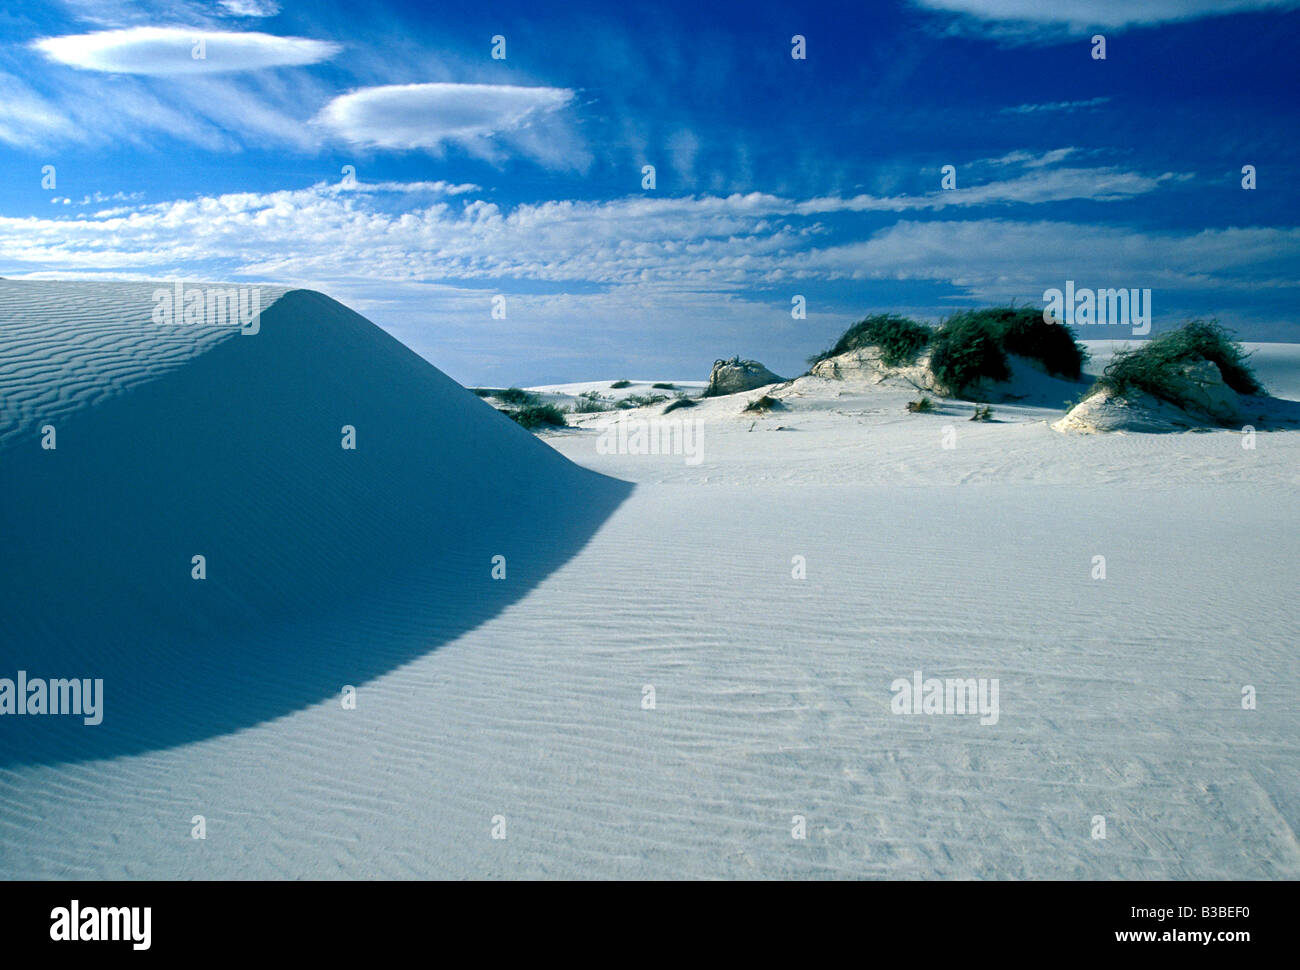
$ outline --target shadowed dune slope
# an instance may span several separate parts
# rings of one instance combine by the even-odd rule
[[[0,765],[78,760],[158,749],[234,731],[327,699],[433,649],[501,611],[574,554],[626,496],[632,486],[581,469],[499,414],[364,318],[317,292],[265,290],[260,332],[247,336],[234,327],[162,327],[150,319],[154,284],[0,283],[0,551],[0,677],[104,678],[104,721],[96,727],[70,716],[0,716]],[[42,450],[40,428],[56,427],[57,448]],[[206,556],[206,580],[191,578],[194,555]],[[356,450],[341,447],[343,425],[356,428]],[[506,556],[506,579],[490,576],[495,555]]]

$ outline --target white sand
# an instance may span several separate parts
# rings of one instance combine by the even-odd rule
[[[341,316],[332,351],[303,338],[280,344],[266,379],[303,372],[362,403],[371,394],[404,437],[428,433],[436,444],[384,467],[389,482],[406,460],[417,468],[386,492],[367,480],[354,484],[399,519],[429,529],[440,519],[421,508],[420,481],[445,503],[449,534],[402,559],[401,592],[315,625],[293,615],[256,643],[294,665],[281,676],[308,685],[188,726],[196,738],[84,760],[13,757],[0,770],[0,874],[9,877],[490,877],[1297,878],[1300,874],[1300,715],[1295,600],[1300,432],[1261,433],[1250,451],[1236,432],[1072,437],[1048,429],[1064,408],[996,403],[994,424],[969,423],[971,405],[942,402],[938,415],[905,414],[912,389],[804,379],[775,393],[789,408],[758,418],[739,411],[762,391],[707,401],[668,417],[704,421],[702,461],[690,466],[681,455],[600,454],[596,443],[609,421],[654,417],[663,406],[591,416],[542,440],[577,464],[637,484],[621,504],[598,486],[465,393],[463,401],[413,363],[364,366],[387,345],[353,317]],[[890,683],[919,669],[929,676],[999,679],[1000,718],[891,715]],[[527,557],[495,588],[473,536],[502,519],[493,539],[566,537],[573,556]],[[328,478],[327,459],[303,445],[278,480],[309,523]],[[1255,364],[1272,392],[1300,399],[1300,351],[1291,345],[1262,345]],[[219,386],[202,353],[176,369],[196,379],[151,385],[179,397],[158,421],[194,421],[180,404],[186,388]],[[280,420],[300,434],[315,414],[288,394],[278,415],[255,393],[247,421],[269,434]],[[352,666],[364,670],[355,712],[312,694]],[[30,615],[0,651],[0,678],[46,633]],[[528,524],[600,503],[593,536]],[[141,620],[128,632],[156,654],[170,643],[196,650],[166,614],[165,638]],[[485,501],[481,464],[496,461],[525,484]],[[305,333],[328,303],[281,304],[281,328]],[[421,611],[419,596],[442,603],[447,592],[492,599],[483,616],[447,606]],[[234,395],[249,393],[254,356],[219,360]],[[119,639],[122,672],[160,662]],[[223,700],[254,697],[275,666],[233,694],[212,682]],[[5,489],[15,482],[15,446],[6,441],[0,460]],[[0,347],[0,382],[12,386],[12,341]],[[333,634],[351,647],[326,650],[323,673],[309,662]],[[64,657],[90,662],[101,630]],[[352,563],[321,581],[364,580]],[[190,838],[193,815],[207,816],[208,839]],[[377,551],[351,531],[366,570]],[[31,572],[7,558],[6,587]],[[1241,710],[1245,684],[1257,688],[1258,710]],[[1090,838],[1094,815],[1106,816],[1107,839]],[[1091,579],[1093,556],[1106,556],[1107,579]],[[794,555],[807,558],[807,579],[790,577]],[[807,839],[791,838],[793,815],[806,817]],[[654,685],[656,709],[642,709],[643,686]],[[339,548],[303,534],[317,552]],[[491,838],[499,814],[508,837]]]

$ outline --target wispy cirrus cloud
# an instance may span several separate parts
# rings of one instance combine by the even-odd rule
[[[1174,290],[1236,289],[1249,292],[1262,287],[1300,290],[1300,281],[1290,278],[1287,267],[1300,256],[1300,229],[1260,227],[1209,229],[1195,232],[1139,231],[1122,227],[1047,220],[975,219],[925,222],[901,221],[861,241],[809,251],[791,262],[795,277],[827,276],[850,279],[905,279],[950,281],[980,300],[1004,300],[1015,294],[1035,293],[1048,283],[1067,279],[1113,281],[1112,285],[1139,285]]]
[[[1080,31],[1098,27],[1124,27],[1183,21],[1238,12],[1281,9],[1300,6],[1299,0],[1147,0],[1137,3],[1132,0],[1054,0],[1050,4],[1039,0],[912,0],[919,6],[933,10],[966,15],[979,20],[1057,25]]]
[[[81,137],[81,128],[52,101],[33,89],[18,77],[0,71],[0,142],[24,148],[40,147],[50,141],[71,140]]]
[[[184,85],[161,85],[151,78],[123,76],[113,78],[110,87],[94,76],[80,72],[56,79],[38,91],[20,77],[0,71],[0,142],[24,149],[54,150],[67,145],[99,146],[128,144],[151,150],[170,142],[217,152],[237,152],[249,145],[288,147],[309,153],[319,148],[319,135],[294,113],[301,101],[322,100],[327,96],[316,79],[300,77],[268,89],[252,77],[214,76],[188,78]]]
[[[1045,113],[1070,113],[1078,111],[1095,109],[1110,102],[1110,97],[1096,97],[1091,99],[1071,101],[1063,101],[1039,103],[1028,103],[1002,109],[1001,113],[1006,114],[1031,115]]]
[[[453,183],[443,180],[436,181],[400,182],[393,181],[379,182],[369,182],[335,183],[333,188],[339,192],[350,191],[364,194],[379,193],[396,193],[406,195],[428,194],[437,195],[456,196],[476,192],[482,192],[482,187],[472,183]]]
[[[1193,174],[1169,172],[1153,175],[1111,166],[1061,166],[1061,162],[1078,152],[1073,146],[1038,152],[1016,151],[994,158],[976,159],[956,166],[958,188],[913,195],[868,195],[819,197],[799,203],[797,210],[804,213],[831,212],[884,212],[935,211],[955,207],[1026,205],[1082,200],[1109,202],[1146,195],[1165,185],[1190,180]]]
[[[1027,169],[1039,168],[1058,164],[1069,156],[1076,153],[1077,149],[1069,147],[1035,153],[1026,151],[1015,151],[996,158],[982,159],[973,164],[977,166],[1021,166]]]
[[[219,5],[224,11],[233,16],[260,18],[265,18],[277,15],[281,9],[280,4],[274,0],[219,0]]]
[[[343,48],[337,43],[298,37],[283,37],[257,32],[218,31],[196,28],[140,26],[89,33],[40,38],[30,45],[52,61],[86,71],[155,76],[213,74],[315,64],[330,59]]]

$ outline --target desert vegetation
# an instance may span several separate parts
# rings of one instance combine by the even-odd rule
[[[934,333],[932,328],[900,315],[887,313],[877,313],[869,316],[851,326],[831,348],[809,359],[809,364],[814,365],[830,357],[837,356],[858,348],[870,346],[879,348],[882,362],[888,366],[904,366],[914,363],[918,355],[929,345]]]
[[[1041,311],[1031,307],[1007,306],[964,311],[947,319],[934,334],[930,366],[935,378],[956,395],[985,379],[996,382],[1010,380],[1011,372],[1008,355],[1015,355],[1039,362],[1048,374],[1078,381],[1089,353],[1075,338],[1073,330],[1066,325],[1045,320]]]
[[[1188,407],[1186,371],[1188,366],[1205,359],[1216,364],[1225,384],[1235,392],[1245,395],[1260,395],[1267,393],[1254,374],[1245,351],[1233,338],[1232,333],[1213,320],[1192,320],[1177,330],[1160,335],[1137,348],[1117,353],[1107,366],[1093,390],[1108,390],[1120,397],[1133,390],[1144,391],[1179,407]]]

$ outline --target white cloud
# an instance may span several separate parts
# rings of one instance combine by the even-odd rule
[[[280,37],[263,33],[215,31],[177,27],[133,27],[85,34],[42,38],[31,44],[51,60],[84,70],[155,76],[206,74],[314,64],[332,57],[342,49],[337,43],[294,37]]]
[[[1077,151],[1073,146],[1047,151],[1037,155],[1026,151],[1014,151],[998,158],[980,160],[971,164],[996,166],[1019,165],[1028,168],[1038,168],[1050,165],[1055,165]]]
[[[10,75],[0,74],[0,141],[20,147],[48,149],[58,145],[73,143],[104,145],[116,143],[148,145],[159,136],[168,136],[211,151],[236,150],[238,143],[213,116],[232,106],[219,100],[195,104],[196,91],[171,91],[166,101],[132,78],[120,78],[110,91],[82,76],[69,78],[67,84],[60,84],[55,95],[39,95]],[[278,141],[294,128],[291,119],[283,119],[275,134]],[[254,115],[246,101],[241,117]]]
[[[80,129],[66,114],[19,79],[9,74],[0,73],[0,141],[24,148],[42,147],[49,138],[64,139],[76,137]]]
[[[376,280],[411,282],[446,280],[578,282],[606,286],[651,284],[665,291],[705,288],[729,292],[788,278],[932,279],[966,287],[1035,285],[1045,277],[1083,279],[1089,271],[1131,274],[1137,286],[1269,286],[1300,258],[1300,229],[1224,229],[1182,234],[1073,223],[992,219],[902,221],[865,239],[835,244],[812,218],[853,200],[791,200],[764,194],[667,198],[638,195],[606,202],[557,201],[519,205],[510,211],[437,182],[433,200],[397,210],[376,195],[411,195],[411,184],[367,185],[361,194],[324,183],[306,189],[265,194],[239,193],[134,207],[105,218],[0,219],[0,258],[5,266],[45,270],[139,268],[165,275],[175,266],[214,264],[228,274],[295,283]]]
[[[799,203],[796,210],[804,214],[852,211],[900,212],[944,209],[948,207],[1045,203],[1075,200],[1114,201],[1150,193],[1166,182],[1185,180],[1189,176],[1170,173],[1150,176],[1109,167],[1087,168],[1038,168],[1030,161],[1021,161],[1032,170],[1015,177],[962,187],[960,169],[957,189],[939,190],[923,195],[883,197],[860,195],[848,198],[834,197],[818,198]]]
[[[1300,228],[1215,228],[1197,232],[1147,231],[1082,222],[986,218],[908,220],[871,232],[859,223],[833,234],[817,218],[845,199],[795,200],[765,194],[689,197],[632,196],[605,202],[557,201],[520,205],[509,210],[445,183],[361,183],[346,192],[335,182],[292,191],[245,193],[125,206],[90,215],[59,204],[57,216],[0,218],[0,275],[220,278],[318,288],[357,307],[442,365],[450,358],[472,367],[518,368],[537,365],[546,352],[567,363],[594,347],[662,349],[668,362],[746,351],[737,341],[760,319],[788,327],[788,294],[838,280],[918,281],[950,288],[969,301],[1037,300],[1044,288],[1074,279],[1082,286],[1153,287],[1158,321],[1217,310],[1238,325],[1261,300],[1287,304],[1300,289],[1293,272],[1300,259]],[[483,340],[491,293],[510,293],[510,322],[494,326],[492,343]],[[858,306],[844,307],[821,301],[820,313],[858,313],[872,306],[874,286],[865,285]],[[791,332],[787,342],[807,353],[806,334]]]
[[[931,10],[960,15],[975,21],[1031,31],[1037,28],[1051,28],[1079,34],[1096,29],[1114,29],[1193,20],[1207,17],[1251,11],[1287,9],[1300,5],[1300,0],[1051,0],[912,0],[917,5]]]
[[[693,131],[682,129],[668,138],[666,146],[673,169],[683,186],[693,186],[696,180],[695,165],[700,148],[700,141]]]
[[[451,183],[444,180],[437,181],[399,182],[390,181],[371,183],[357,181],[350,184],[337,183],[332,187],[339,191],[369,192],[378,193],[386,192],[406,194],[428,194],[454,196],[483,191],[482,187],[472,183]]]
[[[811,251],[792,261],[792,275],[799,277],[944,281],[960,287],[976,298],[993,302],[1016,294],[1036,296],[1045,286],[1059,286],[1071,278],[1081,286],[1138,286],[1167,292],[1234,288],[1250,294],[1264,287],[1298,288],[1290,270],[1300,258],[1300,228],[1241,228],[1209,229],[1194,233],[1136,231],[1122,227],[1062,222],[988,219],[955,221],[899,222],[865,241]]]
[[[288,147],[301,152],[316,152],[320,146],[320,132],[302,118],[302,104],[323,104],[333,93],[322,80],[307,72],[190,75],[182,85],[163,78],[125,75],[107,76],[89,71],[55,71],[44,77],[39,91],[17,77],[0,71],[0,142],[26,149],[58,151],[69,145],[134,145],[156,150],[165,145],[197,146],[212,152],[237,152],[244,148]]]
[[[1059,112],[1070,113],[1081,110],[1087,110],[1098,107],[1109,102],[1111,98],[1105,97],[1096,97],[1091,99],[1084,100],[1021,104],[1013,107],[1003,108],[1001,113],[1008,114],[1036,114],[1048,112]]]
[[[494,152],[487,140],[499,135],[521,134],[537,120],[570,104],[575,94],[569,89],[482,84],[426,83],[365,88],[337,97],[322,109],[315,121],[336,136],[361,147],[403,150],[419,149],[438,150],[452,142],[489,158]],[[541,145],[513,139],[535,157],[545,153]]]
[[[265,18],[277,15],[281,9],[280,4],[274,0],[220,0],[220,6],[232,16]]]

